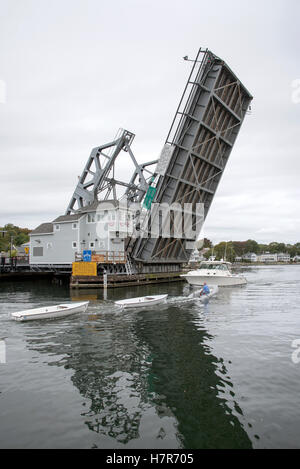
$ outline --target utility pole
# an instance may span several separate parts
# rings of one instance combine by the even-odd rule
[[[10,235],[10,250],[9,248],[10,254],[10,263],[11,269],[13,268],[12,253],[13,242],[14,236],[12,235]],[[2,233],[2,237],[3,237],[6,235],[4,234],[9,232],[5,230],[0,230],[0,233]]]
[[[12,247],[13,237],[11,234],[10,239],[10,258],[11,268],[13,271],[13,266],[12,251]]]
[[[1,255],[1,271],[3,270],[4,272],[5,268],[5,257],[6,256],[2,257],[2,252]],[[4,230],[0,230],[0,234],[1,232],[3,239],[5,235],[5,233],[6,233],[8,232]]]

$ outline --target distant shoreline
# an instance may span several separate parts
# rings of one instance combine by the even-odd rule
[[[300,262],[253,262],[249,263],[234,263],[231,265],[241,267],[246,266],[244,267],[255,266],[282,266],[287,265],[285,266],[292,265],[300,265]]]
[[[232,267],[241,267],[260,266],[285,266],[300,265],[300,262],[255,262],[251,262],[249,263],[232,263]],[[193,263],[189,264],[189,267],[192,267],[199,268],[201,263],[206,261],[201,261],[201,262]]]

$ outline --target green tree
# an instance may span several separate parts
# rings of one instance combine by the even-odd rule
[[[297,254],[297,249],[294,247],[292,247],[288,249],[288,253],[290,254],[291,258],[295,257]]]
[[[233,244],[233,242],[222,242],[220,243],[214,247],[214,256],[215,254],[217,260],[225,259],[230,262],[234,262],[236,255]]]
[[[6,224],[4,227],[0,227],[0,251],[9,251],[10,249],[11,239],[14,246],[19,246],[24,243],[29,241],[29,236],[30,230],[26,228],[21,228],[12,224]]]
[[[245,244],[246,244],[246,247],[247,253],[253,253],[258,254],[259,251],[259,247],[258,243],[254,240],[247,240]]]
[[[203,247],[206,248],[210,248],[210,250],[213,246],[212,242],[208,239],[206,238],[204,238],[204,242]]]
[[[242,256],[248,252],[247,249],[247,244],[248,243],[239,241],[236,241],[232,242],[233,247],[236,254],[236,256],[242,257]]]
[[[273,254],[275,253],[286,252],[286,245],[283,243],[271,242],[268,247],[268,251]]]

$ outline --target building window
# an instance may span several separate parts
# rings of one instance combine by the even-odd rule
[[[43,247],[33,247],[33,257],[42,257],[43,255]]]
[[[55,225],[55,231],[59,231],[60,229],[60,225]]]
[[[90,248],[94,248],[95,245],[94,242],[90,242],[89,245]]]
[[[77,223],[73,223],[72,227],[75,231],[76,230],[78,226]]]
[[[75,241],[72,242],[72,247],[75,248],[77,248],[77,242]]]
[[[48,243],[47,244],[47,249],[51,249],[52,247],[52,243],[50,242]]]
[[[90,223],[95,223],[95,214],[88,214],[87,218],[87,222]]]

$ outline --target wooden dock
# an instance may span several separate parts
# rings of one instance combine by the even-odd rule
[[[11,271],[13,272],[8,272],[0,273],[0,282],[5,281],[21,281],[34,280],[47,279],[51,279],[55,276],[53,272],[45,272],[23,271]]]
[[[140,274],[129,275],[119,274],[107,274],[107,288],[111,288],[131,286],[142,285],[165,283],[178,282],[183,280],[180,276],[183,272],[172,273]],[[99,288],[103,289],[103,276],[71,276],[70,283],[70,289],[91,288]]]

